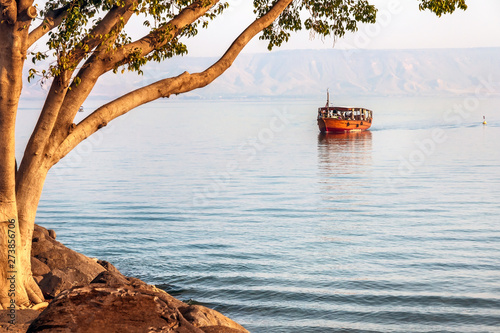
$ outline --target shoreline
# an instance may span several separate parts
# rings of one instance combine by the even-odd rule
[[[33,276],[43,292],[47,304],[36,305],[32,308],[15,309],[15,324],[10,324],[9,310],[0,310],[0,332],[81,332],[103,333],[116,332],[174,332],[213,333],[249,333],[242,326],[216,311],[200,305],[189,305],[173,297],[163,290],[148,284],[139,279],[125,276],[109,262],[88,257],[68,248],[56,240],[56,235],[54,231],[35,225],[32,249],[32,268]]]

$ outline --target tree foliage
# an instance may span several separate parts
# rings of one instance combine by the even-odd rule
[[[50,31],[47,45],[53,56],[57,58],[57,62],[50,65],[49,69],[42,73],[45,77],[60,75],[61,71],[77,69],[78,61],[85,60],[99,47],[105,46],[107,52],[111,53],[124,46],[133,43],[125,27],[126,21],[122,16],[110,29],[103,31],[99,27],[106,18],[106,14],[121,8],[134,15],[141,16],[143,25],[149,28],[148,34],[151,38],[150,42],[156,46],[147,54],[143,54],[137,50],[130,52],[126,61],[116,63],[113,69],[117,73],[118,66],[122,66],[131,71],[142,73],[141,67],[149,61],[161,61],[176,55],[182,55],[187,53],[187,48],[179,39],[193,37],[197,34],[199,26],[208,27],[208,21],[221,14],[228,4],[223,2],[214,7],[211,1],[161,1],[156,0],[150,1],[141,0],[137,1],[123,0],[116,1],[104,0],[75,0],[71,1],[63,0],[47,1],[40,14],[44,16],[59,10],[64,9],[64,17],[55,31]],[[196,3],[201,6],[212,7],[200,18],[187,25],[179,32],[172,36],[172,30],[169,26],[169,22],[185,8]],[[48,54],[41,52],[32,53],[34,62],[46,58]]]
[[[420,10],[429,10],[433,12],[438,16],[442,16],[442,14],[453,13],[457,9],[467,10],[466,0],[422,0],[419,6]]]
[[[290,36],[290,32],[298,31],[304,28],[310,31],[314,34],[324,37],[328,36],[341,37],[348,31],[357,31],[357,22],[368,23],[375,23],[377,9],[366,0],[352,1],[337,0],[333,1],[304,0],[302,1],[294,1],[280,16],[272,25],[263,30],[263,34],[260,39],[269,41],[268,48],[270,50],[275,46],[279,47],[283,42],[287,42]],[[269,9],[270,2],[265,0],[254,0],[255,12],[261,15]],[[304,13],[308,16],[304,19],[301,19]]]
[[[114,64],[113,71],[117,72],[121,66],[123,70],[142,72],[141,68],[149,61],[161,62],[171,57],[188,54],[187,46],[180,40],[197,36],[200,27],[207,28],[210,21],[223,14],[229,3],[209,0],[139,0],[135,1],[131,0],[55,0],[47,1],[40,15],[48,17],[55,12],[64,12],[64,17],[55,30],[49,32],[48,48],[44,51],[39,51],[31,53],[33,62],[46,59],[49,54],[58,60],[40,72],[30,70],[30,79],[39,74],[46,78],[60,75],[65,70],[75,70],[81,60],[89,58],[97,48],[106,45],[107,51],[112,52],[133,42],[125,28],[126,20],[122,18],[112,28],[104,33],[97,33],[98,27],[109,12],[121,8],[126,8],[135,15],[141,16],[143,25],[149,28],[150,42],[156,46],[146,54],[137,49],[130,52],[126,58]],[[280,46],[289,40],[291,33],[304,29],[309,30],[313,35],[341,37],[347,32],[356,32],[359,23],[375,23],[377,9],[366,0],[293,0],[272,24],[265,28],[259,38],[268,41],[268,50]],[[174,33],[169,24],[182,10],[196,3],[210,8],[204,15],[183,27],[181,31]],[[420,10],[429,10],[440,16],[447,13],[451,13],[458,8],[466,10],[465,0],[420,0]],[[253,0],[254,12],[259,17],[267,13],[279,0]]]

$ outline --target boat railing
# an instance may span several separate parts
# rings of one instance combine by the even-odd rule
[[[372,118],[372,111],[365,109],[349,109],[349,111],[336,110],[330,107],[323,107],[318,109],[318,118],[329,118],[343,120],[353,120],[366,121],[371,122]]]

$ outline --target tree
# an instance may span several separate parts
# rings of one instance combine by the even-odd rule
[[[43,10],[38,10],[33,0],[0,0],[0,149],[0,303],[3,308],[42,302],[43,295],[32,277],[30,261],[32,235],[37,207],[48,171],[81,142],[116,118],[141,105],[159,98],[190,91],[208,85],[229,68],[242,49],[256,35],[262,31],[261,39],[267,40],[270,50],[288,40],[291,32],[305,28],[318,35],[341,37],[348,31],[356,31],[358,22],[375,23],[376,8],[366,0],[254,0],[256,19],[234,41],[227,51],[211,66],[202,72],[192,73],[185,72],[175,77],[168,77],[128,93],[98,108],[78,124],[73,121],[80,107],[87,98],[100,76],[110,71],[135,71],[141,74],[143,66],[150,61],[165,61],[169,58],[187,53],[183,40],[195,37],[200,27],[206,28],[210,21],[223,14],[229,4],[216,0],[47,0]],[[51,85],[18,169],[15,159],[15,120],[22,89],[23,67],[28,57],[34,62],[50,59],[43,71],[29,70],[29,79],[39,75]],[[420,0],[420,9],[430,9],[438,15],[452,12],[457,8],[466,9],[465,0]],[[148,29],[142,38],[133,41],[127,34],[127,25],[135,13]],[[43,39],[47,40],[45,51],[31,52],[30,48]],[[39,15],[43,22],[36,24]]]

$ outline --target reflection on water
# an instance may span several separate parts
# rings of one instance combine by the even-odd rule
[[[321,185],[321,190],[326,196],[325,200],[334,200],[338,201],[340,196],[346,199],[352,195],[358,194],[365,191],[367,179],[365,178],[371,173],[372,155],[372,133],[368,131],[361,132],[341,133],[321,133],[318,137],[318,157],[319,181]]]

